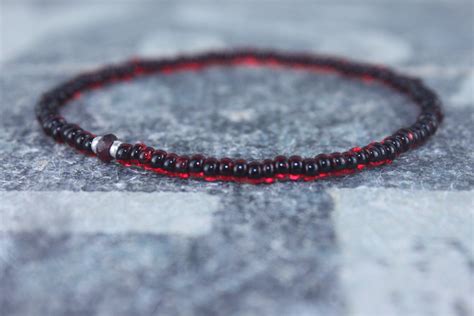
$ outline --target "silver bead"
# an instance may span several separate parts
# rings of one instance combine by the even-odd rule
[[[102,136],[97,136],[92,140],[91,144],[91,148],[94,153],[97,154],[97,147],[99,142],[102,138]]]
[[[122,143],[120,140],[115,140],[112,144],[112,145],[109,150],[109,153],[111,157],[116,158],[116,154],[118,149]]]

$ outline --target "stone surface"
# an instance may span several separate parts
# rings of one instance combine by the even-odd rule
[[[474,287],[474,133],[471,126],[474,119],[473,2],[419,2],[386,0],[378,2],[261,2],[225,2],[218,8],[215,3],[128,1],[115,2],[93,1],[75,5],[46,1],[1,1],[0,142],[0,315],[398,315],[472,315]],[[144,171],[127,168],[83,156],[46,138],[34,120],[33,105],[43,91],[79,72],[137,56],[166,56],[178,53],[245,46],[265,47],[339,54],[358,59],[387,64],[420,77],[439,93],[445,105],[446,121],[428,144],[406,155],[390,165],[349,176],[310,183],[281,183],[258,186],[171,179]],[[345,149],[377,140],[413,120],[418,109],[388,88],[338,78],[293,71],[242,68],[234,69],[213,68],[197,73],[184,73],[143,79],[88,94],[64,108],[65,117],[99,134],[111,133],[128,142],[140,141],[178,153],[200,152],[253,159],[295,153],[305,156]]]

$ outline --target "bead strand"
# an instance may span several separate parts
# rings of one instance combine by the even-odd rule
[[[212,181],[216,180],[255,183],[271,183],[277,180],[299,180],[310,181],[334,175],[345,175],[365,168],[378,166],[390,163],[400,155],[423,144],[431,136],[435,133],[443,118],[440,101],[434,92],[424,86],[419,79],[398,74],[389,69],[367,64],[351,62],[339,58],[260,51],[247,50],[231,52],[215,52],[194,56],[182,56],[174,59],[152,60],[137,60],[120,65],[109,66],[97,71],[80,75],[44,94],[36,106],[36,116],[46,134],[59,143],[65,143],[83,153],[96,156],[104,162],[116,161],[125,166],[137,166],[166,175],[184,178],[196,178]],[[361,148],[357,147],[341,153],[322,154],[312,157],[303,157],[295,155],[288,157],[283,156],[257,161],[248,161],[240,159],[206,157],[200,153],[189,156],[171,153],[142,144],[129,144],[121,141],[113,134],[97,136],[81,128],[76,124],[68,123],[59,113],[59,108],[71,100],[81,96],[83,92],[117,82],[129,80],[138,76],[196,70],[211,66],[240,66],[282,67],[319,72],[332,72],[366,81],[377,81],[387,85],[408,96],[422,109],[415,123],[408,127],[400,129],[380,142],[374,142]]]

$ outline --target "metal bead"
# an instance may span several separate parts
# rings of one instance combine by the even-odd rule
[[[102,138],[102,136],[97,136],[92,140],[91,147],[92,151],[96,154],[97,154],[97,146],[99,142]]]
[[[109,153],[111,157],[116,158],[116,154],[119,148],[122,143],[120,140],[115,140],[110,148]]]

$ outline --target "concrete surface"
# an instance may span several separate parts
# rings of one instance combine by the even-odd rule
[[[8,315],[426,315],[474,315],[474,109],[474,13],[473,2],[451,1],[260,1],[213,2],[89,1],[78,4],[56,1],[1,1],[0,145],[0,315]],[[282,183],[259,186],[178,180],[86,158],[45,138],[34,119],[33,105],[43,91],[79,72],[137,56],[161,56],[212,49],[250,46],[331,53],[388,65],[420,77],[442,96],[447,117],[439,132],[427,145],[400,158],[391,165],[349,176],[310,183]],[[90,93],[64,109],[65,116],[98,133],[111,132],[128,141],[140,140],[179,153],[200,151],[208,154],[262,158],[280,153],[308,155],[324,151],[336,151],[375,140],[412,121],[418,111],[405,98],[377,85],[368,85],[339,78],[292,71],[212,68],[202,72],[152,77]]]

